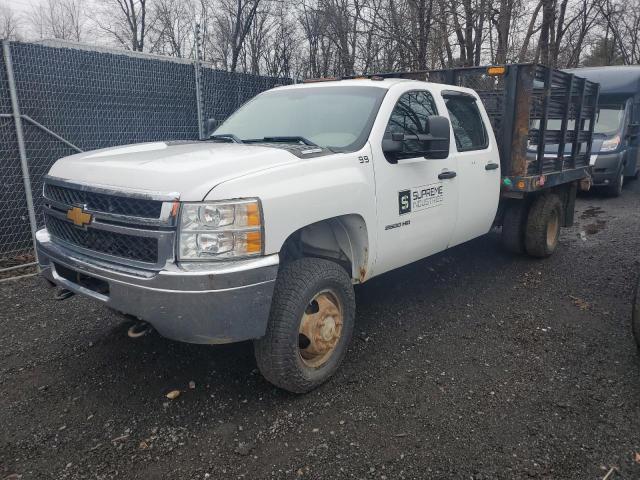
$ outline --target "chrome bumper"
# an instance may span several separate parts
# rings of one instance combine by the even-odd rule
[[[235,342],[262,337],[265,333],[279,261],[278,254],[254,259],[220,263],[193,263],[181,265],[172,264],[157,272],[114,265],[80,254],[51,241],[47,229],[37,231],[37,249],[41,275],[51,282],[79,294],[95,299],[120,312],[131,315],[151,323],[160,334],[169,338],[190,343],[213,344]],[[104,288],[94,289],[90,286],[96,281]]]

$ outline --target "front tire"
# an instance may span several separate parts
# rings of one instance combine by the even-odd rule
[[[625,178],[624,173],[624,166],[618,174],[617,179],[614,183],[607,187],[607,191],[610,197],[619,197],[622,193]]]
[[[525,236],[525,244],[527,253],[531,256],[541,258],[545,258],[551,256],[557,247],[559,237],[562,214],[562,204],[558,196],[554,194],[545,194],[537,197],[532,204],[528,215]]]
[[[265,336],[254,342],[254,352],[259,370],[268,381],[285,390],[295,393],[305,393],[319,386],[333,375],[343,360],[352,335],[355,318],[355,297],[351,280],[344,269],[335,263],[323,259],[302,258],[283,266],[276,281],[270,316]]]

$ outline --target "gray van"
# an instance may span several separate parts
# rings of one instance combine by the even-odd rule
[[[611,195],[620,196],[625,178],[637,178],[640,166],[640,66],[609,66],[565,70],[600,84],[600,94],[591,155],[593,185],[606,187]]]

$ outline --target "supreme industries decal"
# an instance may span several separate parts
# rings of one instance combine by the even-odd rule
[[[442,182],[415,187],[398,192],[399,215],[403,215],[439,206],[442,202],[444,198]]]

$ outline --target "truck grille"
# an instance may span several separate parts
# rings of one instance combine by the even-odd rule
[[[153,237],[147,237],[135,236],[103,230],[89,228],[85,230],[75,227],[71,223],[48,214],[45,214],[45,223],[50,235],[63,241],[86,249],[121,258],[154,264],[158,262],[158,239]]]
[[[44,192],[44,196],[48,199],[67,205],[82,205],[88,210],[134,217],[156,219],[160,217],[163,202],[154,200],[119,196],[89,191],[68,187],[45,183]]]

